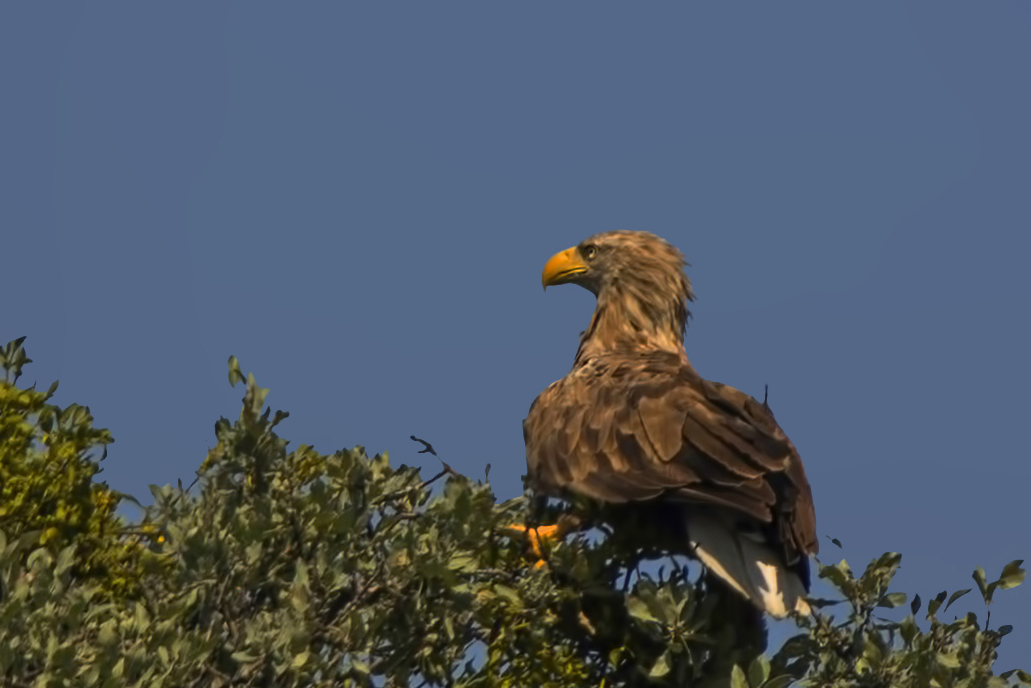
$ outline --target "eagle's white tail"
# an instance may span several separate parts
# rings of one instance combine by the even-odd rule
[[[805,599],[806,591],[803,583],[797,574],[786,567],[782,558],[756,533],[745,533],[736,528],[731,520],[720,518],[721,514],[708,512],[699,513],[691,511],[687,525],[688,535],[696,557],[718,577],[762,610],[777,618],[783,618],[793,611],[803,615],[810,614],[810,607]]]

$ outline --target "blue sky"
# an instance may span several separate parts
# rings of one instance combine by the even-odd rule
[[[801,451],[814,490],[820,533],[840,538],[857,569],[884,550],[904,553],[897,589],[922,595],[972,586],[970,571],[980,563],[992,576],[1010,559],[1031,557],[1028,511],[1029,344],[1027,264],[1031,243],[1031,4],[1014,2],[722,4],[556,3],[210,3],[193,7],[114,2],[101,5],[4,3],[0,8],[0,259],[4,300],[0,341],[28,334],[29,380],[61,381],[58,403],[83,402],[115,436],[103,476],[116,488],[146,498],[148,484],[189,480],[213,441],[213,421],[237,414],[241,391],[226,384],[226,359],[232,353],[272,391],[268,402],[291,413],[282,434],[326,452],[359,444],[435,473],[437,466],[407,436],[425,437],[456,468],[477,477],[487,462],[499,498],[517,495],[525,468],[520,422],[536,393],[567,371],[594,301],[572,286],[541,292],[539,272],[548,256],[598,231],[620,228],[654,231],[685,251],[698,298],[687,338],[688,355],[701,374],[759,396],[767,382],[778,419]],[[1031,653],[1031,586],[999,594],[991,622],[1015,624],[998,666],[1009,669]],[[840,556],[825,540],[824,560]]]

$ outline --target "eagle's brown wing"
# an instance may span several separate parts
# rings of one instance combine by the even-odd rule
[[[702,379],[689,365],[670,353],[611,355],[599,357],[546,389],[535,401],[523,425],[531,482],[549,494],[570,492],[610,503],[627,503],[661,496],[721,506],[776,528],[789,560],[818,551],[812,495],[797,451],[769,413],[754,398],[731,387]]]

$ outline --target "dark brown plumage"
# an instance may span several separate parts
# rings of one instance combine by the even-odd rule
[[[693,293],[681,252],[663,240],[649,233],[620,231],[597,234],[550,259],[541,278],[544,285],[577,283],[596,294],[597,306],[587,329],[582,334],[572,371],[537,396],[523,425],[530,482],[545,494],[584,496],[606,504],[675,503],[686,521],[685,551],[700,558],[717,576],[774,616],[809,610],[802,597],[808,587],[808,555],[818,551],[812,496],[798,452],[763,405],[745,393],[701,378],[690,365],[682,344]]]

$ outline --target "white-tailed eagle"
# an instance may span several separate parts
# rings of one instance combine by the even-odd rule
[[[523,425],[530,484],[545,494],[560,497],[574,495],[609,505],[648,509],[660,504],[662,519],[673,521],[683,539],[683,552],[699,559],[714,575],[775,618],[808,611],[808,555],[818,552],[813,499],[800,457],[765,405],[739,390],[701,378],[689,362],[684,349],[684,334],[693,294],[682,253],[658,236],[643,232],[615,231],[595,235],[551,258],[543,269],[542,285],[579,284],[597,296],[595,312],[581,337],[572,370],[537,396]]]

